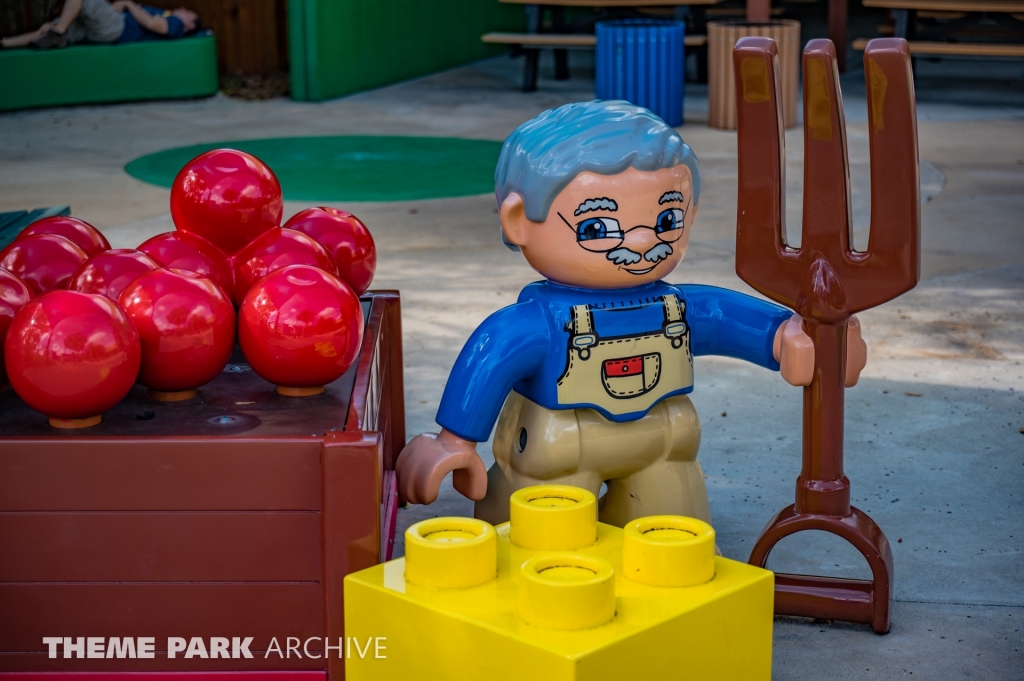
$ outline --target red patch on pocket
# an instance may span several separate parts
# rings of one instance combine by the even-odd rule
[[[610,377],[640,375],[643,371],[643,356],[636,356],[629,358],[605,361],[603,367],[605,376]]]

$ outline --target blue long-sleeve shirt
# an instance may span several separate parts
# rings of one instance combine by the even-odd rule
[[[601,338],[620,338],[661,331],[665,327],[664,296],[673,294],[683,301],[691,355],[720,355],[743,359],[775,371],[779,366],[772,353],[777,328],[791,315],[791,311],[768,302],[723,288],[695,285],[674,285],[662,282],[626,289],[599,290],[570,287],[544,280],[524,287],[517,302],[492,314],[474,332],[462,350],[449,377],[436,419],[439,425],[462,438],[476,442],[487,440],[509,391],[513,390],[547,409],[594,408],[611,421],[623,422],[642,418],[651,407],[635,410],[628,399],[617,402],[613,408],[586,403],[560,404],[556,385],[568,366],[573,306],[587,305],[592,316],[594,333]],[[693,391],[691,380],[685,385],[661,385],[661,399]]]

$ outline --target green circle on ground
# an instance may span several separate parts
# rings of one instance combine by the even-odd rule
[[[285,200],[310,201],[397,201],[464,196],[494,192],[494,168],[501,148],[501,142],[439,137],[362,136],[324,136],[257,139],[213,143],[169,149],[137,158],[124,166],[127,173],[140,180],[163,187],[171,187],[175,177],[182,167],[199,154],[217,148],[233,148],[252,154],[267,164],[280,180]]]

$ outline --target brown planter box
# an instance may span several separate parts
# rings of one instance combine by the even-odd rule
[[[708,23],[708,63],[709,127],[732,130],[737,129],[737,118],[732,51],[737,41],[742,37],[757,36],[773,38],[777,45],[779,57],[780,83],[784,125],[787,129],[797,124],[797,95],[799,84],[800,42],[800,22],[792,20],[775,20],[763,23],[750,23],[738,21],[714,21]]]
[[[397,292],[372,292],[363,297],[366,331],[357,364],[318,397],[283,398],[238,359],[194,399],[177,403],[152,403],[139,386],[97,426],[76,432],[55,432],[41,415],[27,408],[10,390],[0,396],[0,671],[95,672],[318,670],[333,680],[343,678],[344,659],[263,657],[272,637],[284,648],[286,636],[336,640],[343,635],[342,580],[347,573],[377,564],[389,556],[397,507],[393,462],[405,440],[400,304]],[[155,659],[49,659],[42,637],[156,637]],[[250,659],[168,659],[165,647],[168,637],[253,637]]]

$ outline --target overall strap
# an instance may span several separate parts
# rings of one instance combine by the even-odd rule
[[[593,334],[593,326],[592,315],[588,305],[576,305],[571,308],[572,324],[570,331],[570,336],[586,335]]]
[[[671,341],[673,348],[681,348],[688,333],[688,327],[684,319],[685,305],[676,294],[668,294],[662,297],[664,315],[665,315],[664,333]]]
[[[590,348],[598,342],[597,336],[594,332],[594,327],[592,314],[588,305],[576,305],[571,308],[572,322],[569,330],[570,336],[570,347],[575,348],[579,353],[580,358],[585,361],[590,358]]]
[[[662,297],[663,309],[666,323],[670,324],[684,321],[684,316],[685,306],[676,294],[667,294]]]

